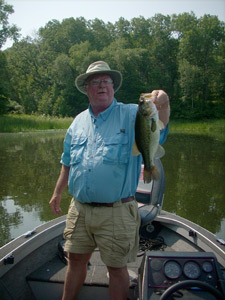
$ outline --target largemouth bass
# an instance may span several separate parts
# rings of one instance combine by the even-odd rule
[[[141,94],[139,101],[139,105],[136,117],[135,126],[135,142],[131,153],[135,156],[142,154],[143,159],[144,163],[144,183],[148,183],[155,179],[159,179],[159,174],[157,169],[154,164],[154,159],[162,157],[165,153],[165,150],[159,145],[160,133],[160,129],[164,128],[163,123],[159,120],[158,113],[155,103],[156,95],[149,93]]]

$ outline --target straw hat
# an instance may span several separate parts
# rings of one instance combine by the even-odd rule
[[[99,61],[95,62],[90,65],[89,66],[86,72],[87,73],[82,74],[77,77],[75,81],[75,85],[80,92],[84,94],[86,94],[86,92],[84,86],[85,82],[89,76],[96,74],[108,74],[113,79],[114,85],[114,92],[118,91],[121,86],[122,82],[122,75],[119,71],[115,70],[111,70],[109,66],[106,62],[102,61]]]

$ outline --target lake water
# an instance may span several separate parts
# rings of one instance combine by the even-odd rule
[[[41,224],[54,218],[48,203],[50,199],[61,168],[59,161],[62,153],[65,131],[50,131],[46,132],[8,134],[0,134],[0,246],[36,227]],[[163,209],[175,213],[192,221],[204,227],[218,236],[225,240],[225,192],[224,143],[206,136],[199,136],[170,134],[164,146],[166,153],[162,160],[166,176],[166,188]],[[63,212],[66,215],[71,197],[66,190],[63,194],[62,206]]]

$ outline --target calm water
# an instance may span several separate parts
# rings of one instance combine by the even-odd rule
[[[62,145],[65,131],[57,132],[52,131],[47,132],[8,134],[0,134],[0,246],[36,227],[41,224],[54,218],[48,204],[61,168],[59,162],[62,151]],[[166,154],[162,161],[166,175],[166,189],[163,209],[180,215],[206,228],[221,238],[225,239],[225,192],[224,185],[225,179],[224,156],[224,143],[204,136],[176,135],[170,134],[168,139],[164,146]],[[66,190],[63,195],[62,208],[65,215],[71,198]]]

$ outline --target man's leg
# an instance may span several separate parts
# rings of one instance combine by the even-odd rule
[[[127,300],[129,291],[129,285],[130,281],[129,279],[129,275],[126,265],[125,267],[119,268],[107,267],[109,272],[109,284],[110,300]]]
[[[88,261],[90,260],[91,254],[79,254],[69,253],[68,256],[68,265],[64,286],[64,290],[62,300],[75,300],[78,293],[84,282],[86,277],[87,267]]]

